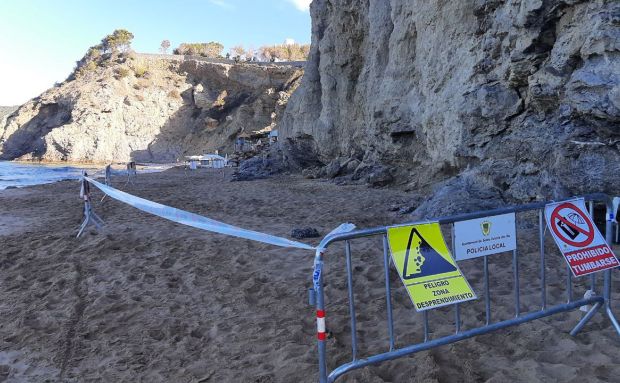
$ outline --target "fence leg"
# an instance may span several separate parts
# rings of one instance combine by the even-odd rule
[[[579,322],[570,332],[570,336],[575,336],[587,323],[601,307],[601,306],[600,302],[597,302],[587,313]]]
[[[596,273],[592,273],[590,277],[590,290],[594,293],[596,290]],[[589,210],[590,217],[594,220],[594,201],[590,201],[588,206]]]
[[[104,222],[92,209],[89,196],[86,196],[84,207],[84,220],[80,227],[79,231],[76,237],[78,239],[87,226],[92,223],[101,231]]]
[[[620,325],[612,312],[610,307],[607,307],[606,311],[609,318],[616,332],[620,335]]]
[[[323,257],[323,253],[324,249],[318,249],[315,256],[315,263],[320,269],[316,285],[317,292],[316,303],[317,327],[317,339],[319,362],[319,383],[327,383],[326,349],[326,332],[325,319],[324,302],[323,279],[322,271]]]
[[[76,238],[79,238],[87,226],[92,223],[99,229],[101,229],[104,223],[102,219],[92,210],[90,194],[90,187],[88,182],[85,177],[87,177],[87,173],[83,171],[82,173],[81,188],[80,196],[84,201],[84,220],[81,225],[78,232]]]
[[[349,305],[351,320],[351,335],[352,355],[352,359],[356,361],[357,355],[357,344],[356,321],[355,305],[354,296],[353,286],[352,271],[352,264],[350,242],[346,240],[345,245],[346,258],[347,272],[347,281],[348,287]]]
[[[79,238],[82,233],[88,225],[88,224],[90,220],[89,213],[90,215],[89,210],[86,204],[85,202],[84,211],[84,219],[80,227],[77,235],[76,238]]]
[[[605,305],[605,311],[618,335],[620,335],[620,326],[611,308],[611,274],[612,270],[609,269],[604,271],[604,281],[603,294]],[[613,209],[612,204],[610,199],[606,203],[606,229],[605,234],[607,243],[611,244],[613,240],[613,224],[612,217]]]
[[[389,348],[391,352],[394,348],[395,341],[394,340],[393,317],[391,301],[391,289],[389,277],[389,251],[388,240],[385,234],[382,239],[383,239],[384,270],[385,279],[386,295],[386,304],[388,325],[389,341]]]
[[[542,310],[546,310],[546,284],[545,245],[545,229],[544,208],[539,211],[539,235],[540,257],[540,269],[541,291],[541,304]]]
[[[619,336],[620,334],[620,325],[613,312],[611,309],[610,299],[611,293],[611,270],[604,270],[604,291],[605,309],[606,313]]]

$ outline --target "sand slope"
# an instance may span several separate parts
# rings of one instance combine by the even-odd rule
[[[307,303],[313,252],[285,249],[200,231],[150,216],[109,199],[94,208],[106,222],[105,232],[88,231],[82,239],[73,238],[82,216],[77,182],[68,182],[0,192],[0,324],[0,376],[12,381],[43,382],[314,382],[317,376],[314,311]],[[575,339],[566,334],[582,314],[577,311],[468,340],[353,373],[342,381],[371,382],[529,382],[614,381],[620,374],[616,361],[620,346],[607,321],[597,317]],[[288,176],[249,182],[228,183],[218,172],[201,171],[188,174],[175,169],[159,174],[140,175],[137,185],[126,188],[130,193],[251,229],[286,237],[294,227],[315,226],[324,234],[339,224],[349,220],[362,227],[403,222],[404,218],[387,210],[388,205],[409,199],[403,192],[333,184]],[[380,237],[352,243],[361,356],[387,350],[383,269]],[[328,328],[333,332],[328,344],[330,369],[350,358],[350,334],[342,244],[328,252],[326,269]],[[398,346],[421,340],[421,316],[416,314],[393,269],[391,277]],[[494,321],[513,316],[510,257],[500,255],[491,259]],[[521,260],[522,312],[536,308],[540,299],[536,247],[523,246]],[[558,253],[549,254],[548,298],[551,303],[562,302],[566,271]],[[453,311],[446,309],[431,313],[433,338],[453,331]],[[464,328],[470,328],[484,321],[483,301],[463,305]],[[483,297],[481,264],[476,260],[460,264],[475,290]],[[577,283],[574,296],[582,295],[585,289]]]

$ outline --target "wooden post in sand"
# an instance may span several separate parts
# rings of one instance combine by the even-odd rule
[[[132,185],[134,182],[134,180],[137,176],[136,163],[133,161],[127,163],[127,181],[126,185],[131,183]]]
[[[93,224],[99,229],[101,229],[104,222],[92,209],[90,197],[90,185],[86,179],[88,175],[86,172],[83,172],[82,183],[81,187],[80,196],[84,201],[84,220],[81,225],[76,238],[80,237],[84,230],[89,224]]]
[[[105,169],[105,181],[104,179],[105,185],[106,185],[111,187],[111,164],[109,165],[107,165]],[[107,196],[108,195],[104,194],[100,202],[103,202],[104,200]]]

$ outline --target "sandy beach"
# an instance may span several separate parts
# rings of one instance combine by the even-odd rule
[[[101,193],[96,190],[94,208],[107,224],[101,233],[90,227],[82,238],[74,238],[82,218],[78,181],[64,181],[52,184],[0,191],[0,381],[25,382],[311,382],[317,381],[316,330],[314,308],[308,305],[307,290],[311,285],[313,252],[283,248],[201,231],[151,216],[111,199],[100,202]],[[567,334],[584,313],[576,310],[356,371],[339,381],[348,382],[620,382],[619,340],[606,318],[598,314],[576,338]],[[124,177],[113,177],[113,185],[132,194],[242,227],[288,238],[293,228],[312,226],[324,235],[343,222],[352,222],[362,228],[406,222],[407,217],[389,210],[390,205],[407,203],[412,199],[405,191],[341,185],[289,175],[247,182],[229,182],[231,174],[205,170],[187,173],[180,168],[139,176],[135,185],[124,186]],[[375,238],[352,243],[357,308],[360,357],[388,351],[381,241]],[[326,284],[329,370],[350,360],[350,330],[343,245],[330,247],[324,272]],[[540,288],[537,240],[526,226],[520,227],[521,312],[540,308]],[[422,316],[416,313],[393,267],[391,272],[397,348],[422,339]],[[513,317],[511,256],[497,255],[490,259],[493,321]],[[481,299],[462,305],[463,329],[479,326],[484,320],[481,259],[461,262],[462,270]],[[566,266],[548,235],[547,288],[549,305],[565,301]],[[454,332],[453,310],[446,308],[431,312],[431,339]],[[574,298],[583,296],[586,280],[580,279],[574,285]],[[615,274],[614,294],[617,298],[620,284]],[[320,239],[303,240],[315,246]]]

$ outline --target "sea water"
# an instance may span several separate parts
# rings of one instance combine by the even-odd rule
[[[78,179],[81,175],[82,170],[93,171],[93,169],[82,168],[62,165],[43,164],[21,163],[5,161],[0,161],[0,190],[10,187],[22,187],[26,186],[50,183],[70,179]]]

